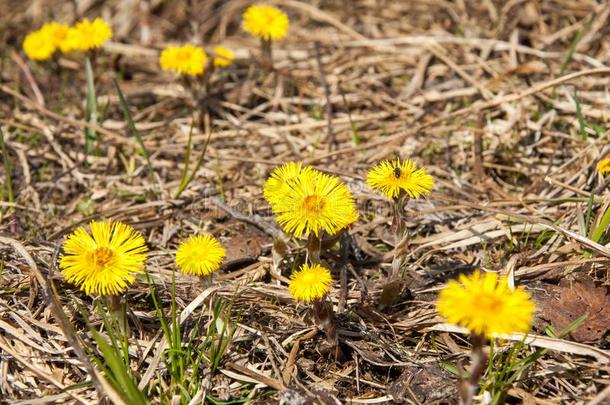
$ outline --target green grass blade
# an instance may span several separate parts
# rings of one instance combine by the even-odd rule
[[[149,404],[143,393],[137,388],[137,383],[133,378],[129,369],[127,369],[121,357],[113,347],[107,343],[100,333],[95,330],[90,330],[103,356],[105,362],[112,373],[118,386],[115,387],[130,404]]]
[[[591,192],[588,201],[587,205],[587,209],[585,219],[585,225],[589,231],[589,236],[590,238],[593,232],[593,231],[591,227],[591,223],[593,212],[593,205],[595,197],[593,192]]]
[[[95,88],[93,71],[90,60],[87,56],[85,63],[85,74],[87,90],[86,101],[86,119],[89,123],[94,125],[97,124],[98,119],[97,100]],[[85,133],[85,152],[88,154],[93,151],[94,145],[97,140],[97,135],[95,129],[87,127]]]
[[[150,156],[144,144],[143,139],[140,133],[137,129],[133,120],[133,118],[129,110],[128,104],[124,96],[115,77],[113,80],[116,91],[119,98],[119,102],[124,116],[124,118],[127,123],[131,135],[135,138],[139,145],[141,149],[142,153],[146,160],[149,172],[149,173],[153,174],[153,168],[151,163]]]
[[[594,228],[590,239],[595,242],[599,242],[601,238],[610,225],[610,206],[608,206],[605,211],[598,225]]]
[[[592,20],[591,18],[588,18],[584,25],[578,32],[570,44],[565,56],[560,67],[560,75],[563,75],[566,69],[568,64],[572,57],[575,51],[578,44],[581,40],[585,32],[589,30]]]
[[[586,140],[588,136],[586,129],[587,127],[585,119],[581,109],[580,101],[576,93],[574,94],[574,98],[576,109],[576,114],[579,124],[579,133],[582,140]]]
[[[187,175],[188,171],[188,167],[190,163],[190,158],[192,151],[192,125],[190,130],[187,145],[187,149],[185,157],[184,167],[181,176],[181,180],[178,188],[175,195],[175,198],[178,198],[190,183],[201,166],[207,152],[207,149],[211,139],[211,132],[209,133],[205,143],[204,148],[197,161],[192,171]]]
[[[192,151],[192,140],[193,124],[191,124],[188,137],[183,167],[180,178],[180,183],[176,193],[175,198],[179,197],[186,187],[187,183],[188,170],[190,163],[190,159]]]

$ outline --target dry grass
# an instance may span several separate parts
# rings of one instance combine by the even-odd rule
[[[175,246],[188,235],[204,230],[219,237],[230,255],[212,287],[206,290],[192,278],[177,277],[177,299],[187,329],[210,312],[202,304],[207,296],[231,298],[238,287],[235,309],[242,312],[234,340],[217,373],[207,383],[211,395],[226,401],[246,398],[251,403],[272,403],[306,389],[322,403],[331,403],[330,394],[344,403],[455,402],[454,377],[440,365],[467,359],[468,343],[459,331],[445,328],[433,309],[435,296],[445,280],[475,267],[513,273],[516,282],[534,291],[563,278],[587,274],[607,286],[610,248],[587,239],[586,219],[592,194],[591,217],[598,218],[610,202],[608,182],[595,173],[596,162],[609,152],[610,4],[604,0],[472,1],[276,1],[291,16],[291,34],[274,49],[274,69],[258,65],[258,43],[238,28],[245,1],[151,1],[149,18],[137,18],[137,1],[33,1],[0,3],[1,68],[0,73],[0,123],[11,157],[14,204],[2,199],[0,256],[0,402],[13,403],[98,402],[95,383],[64,389],[92,379],[65,329],[71,324],[84,344],[92,344],[78,307],[91,311],[92,300],[62,282],[55,265],[59,247],[68,232],[93,218],[112,217],[126,221],[144,233],[152,251],[147,269],[167,306]],[[344,357],[336,362],[302,306],[294,305],[285,286],[293,264],[302,259],[303,251],[294,243],[280,274],[271,270],[272,219],[261,195],[261,184],[274,166],[287,160],[301,160],[345,179],[358,199],[362,216],[351,231],[359,249],[343,258],[338,250],[325,255],[336,279],[347,276],[347,295],[341,295],[338,280],[331,296],[339,309],[339,333]],[[51,19],[73,22],[76,12],[83,16],[102,16],[111,21],[117,35],[97,60],[96,80],[103,119],[97,131],[102,140],[97,156],[84,156],[84,74],[79,60],[61,58],[57,67],[25,62],[19,44],[27,31]],[[584,344],[562,339],[540,338],[533,343],[552,348],[509,390],[508,401],[530,403],[603,403],[609,395],[607,338]],[[438,183],[430,198],[409,204],[409,295],[393,308],[381,312],[375,304],[391,260],[390,213],[384,202],[364,187],[366,170],[380,159],[399,155],[428,166]],[[179,200],[174,198],[183,166],[186,142],[193,120],[188,93],[172,76],[158,71],[157,54],[163,44],[192,40],[222,44],[237,52],[237,64],[212,78],[200,121],[192,133],[197,156],[209,132],[213,135],[204,164]],[[134,372],[158,389],[164,371],[157,355],[163,350],[160,328],[144,280],[128,290]],[[117,74],[155,170],[150,174],[135,139],[129,134],[111,81]],[[142,26],[151,28],[152,43],[141,44]],[[55,315],[59,306],[67,315],[66,326]],[[544,335],[544,322],[539,319],[535,335]]]

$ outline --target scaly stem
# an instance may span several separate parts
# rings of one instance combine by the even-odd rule
[[[263,65],[267,65],[270,67],[274,66],[273,65],[272,52],[272,40],[268,39],[261,38],[261,52],[263,61]]]
[[[460,405],[471,405],[473,402],[473,398],[478,388],[478,383],[486,367],[487,361],[487,356],[483,351],[485,340],[484,336],[472,333],[471,338],[472,349],[471,354],[470,376],[468,378],[462,377],[458,384],[458,390],[460,397]]]
[[[117,322],[119,326],[120,331],[125,335],[127,335],[127,326],[126,311],[121,302],[121,295],[107,295],[107,303],[113,322]]]
[[[317,327],[325,332],[329,343],[333,345],[338,345],[338,336],[336,327],[335,314],[333,308],[332,303],[327,300],[325,296],[319,300],[313,301],[313,312],[315,321]]]
[[[307,256],[306,260],[313,264],[320,264],[320,260],[321,242],[322,232],[318,235],[316,235],[311,231],[308,236],[307,245]]]
[[[401,251],[406,242],[407,234],[406,224],[401,214],[403,211],[405,206],[408,201],[408,197],[404,195],[400,195],[392,201],[393,219],[392,227],[395,232],[395,242],[393,252],[392,269],[389,277],[389,281],[392,281],[399,277],[402,262]]]
[[[383,287],[381,295],[379,299],[379,308],[383,310],[384,308],[392,306],[400,296],[404,289],[404,283],[401,276],[401,269],[403,262],[402,252],[407,240],[406,224],[401,214],[408,199],[403,193],[392,201],[393,218],[392,227],[395,233],[395,242],[393,252],[393,258],[390,272]]]
[[[201,283],[204,289],[206,289],[212,286],[213,282],[213,272],[212,274],[201,276]]]

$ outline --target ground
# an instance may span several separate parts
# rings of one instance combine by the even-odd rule
[[[446,281],[478,268],[510,275],[538,304],[533,331],[511,361],[509,351],[523,336],[505,337],[494,344],[494,362],[482,379],[479,399],[503,391],[502,401],[513,403],[604,403],[610,395],[608,339],[610,236],[603,218],[610,204],[609,176],[597,172],[596,164],[609,153],[610,5],[604,0],[442,1],[272,1],[291,18],[288,36],[273,44],[273,63],[262,57],[260,43],[240,28],[241,14],[252,3],[240,0],[212,1],[87,1],[0,1],[0,126],[3,135],[2,198],[0,206],[0,402],[7,403],[121,402],[120,390],[108,383],[108,361],[92,330],[107,333],[99,298],[91,298],[64,281],[57,267],[63,241],[77,227],[105,217],[127,222],[144,235],[150,250],[146,271],[126,293],[131,375],[153,403],[279,403],[457,403],[458,369],[468,364],[469,339],[462,329],[445,324],[435,311],[436,296]],[[281,233],[262,195],[262,185],[272,169],[286,161],[300,161],[343,179],[357,200],[360,217],[338,245],[322,253],[335,281],[329,296],[337,312],[339,349],[329,347],[323,332],[316,330],[307,305],[295,303],[286,290],[291,271],[304,260],[304,242],[292,239],[277,270],[273,265],[273,240]],[[398,157],[413,159],[435,177],[435,188],[427,198],[410,201],[406,208],[409,243],[402,249],[406,287],[396,303],[378,305],[395,243],[389,202],[365,186],[366,172],[381,159]],[[99,16],[110,22],[115,35],[93,58],[99,125],[86,117],[86,85],[83,55],[60,56],[42,64],[27,59],[20,46],[26,34],[52,19],[69,23]],[[237,55],[231,67],[213,72],[197,104],[189,90],[193,83],[160,70],[158,56],[163,46],[190,42],[228,47]],[[172,295],[175,247],[190,235],[203,232],[214,234],[227,249],[227,258],[211,283],[177,273]],[[155,308],[153,289],[167,317],[173,302],[181,315],[184,348],[205,357],[198,374],[187,368],[183,392],[169,376],[162,326]],[[225,324],[236,329],[216,368],[211,365],[215,340]],[[509,382],[498,371],[511,362],[536,357]],[[143,144],[128,125],[113,80],[117,80]],[[195,176],[178,194],[186,162]],[[85,153],[86,129],[96,133],[93,151]],[[190,132],[193,136],[190,162],[186,159]]]

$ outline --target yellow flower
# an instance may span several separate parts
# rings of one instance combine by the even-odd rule
[[[473,333],[490,338],[495,334],[519,332],[527,332],[531,329],[532,317],[535,307],[529,296],[521,286],[512,291],[508,286],[507,279],[499,279],[495,273],[482,273],[478,270],[469,277],[461,275],[458,282],[453,280],[441,291],[437,303],[437,309],[440,315],[446,318],[448,322],[467,328]]]
[[[60,45],[61,51],[65,53],[73,51],[85,51],[95,49],[102,47],[105,42],[112,37],[112,31],[110,26],[104,20],[97,18],[92,22],[88,19],[84,19],[68,30],[65,40]]]
[[[50,42],[54,45],[56,49],[60,47],[62,43],[66,40],[69,29],[68,25],[55,22],[51,22],[44,25],[40,30],[46,35]]]
[[[332,235],[356,221],[358,217],[353,197],[347,186],[336,177],[327,175],[314,170],[302,170],[300,174],[294,178],[288,183],[284,194],[280,200],[275,201],[273,210],[278,214],[277,221],[288,232],[299,238],[312,232],[318,237],[322,229]]]
[[[49,37],[46,32],[39,30],[28,34],[25,38],[22,45],[24,52],[28,58],[38,61],[43,61],[48,59],[52,56],[56,49],[56,47],[53,42]]]
[[[195,76],[202,74],[204,70],[207,59],[207,56],[202,48],[189,44],[181,46],[172,46],[168,47],[161,52],[160,59],[160,65],[163,70],[173,71],[174,72],[180,74]]]
[[[597,166],[597,171],[602,175],[609,173],[610,173],[610,158],[605,158],[601,160],[600,160]]]
[[[415,162],[410,160],[400,161],[400,158],[392,161],[387,160],[380,163],[368,172],[366,183],[369,187],[384,194],[389,198],[396,198],[403,192],[412,198],[419,198],[420,196],[429,194],[434,185],[434,180],[432,176],[426,173],[426,168],[417,169]]]
[[[252,5],[243,13],[243,28],[252,35],[267,40],[279,40],[285,37],[288,29],[289,20],[286,14],[275,7],[267,5]]]
[[[318,300],[324,297],[328,292],[332,283],[332,277],[328,269],[317,264],[311,266],[304,264],[299,271],[294,272],[291,276],[288,289],[293,298],[298,301],[309,302]]]
[[[213,62],[214,67],[219,68],[226,67],[232,64],[235,57],[234,53],[228,49],[220,46],[217,46],[213,48],[214,55]]]
[[[93,221],[90,223],[91,235],[82,227],[77,228],[68,238],[63,245],[64,254],[60,261],[60,268],[67,281],[75,285],[89,295],[116,295],[122,293],[134,280],[133,273],[142,273],[147,254],[147,249],[143,236],[130,226],[118,221],[105,220],[100,222]]]
[[[274,211],[278,203],[284,199],[286,194],[290,189],[290,183],[303,172],[314,171],[311,167],[307,167],[303,168],[301,162],[288,162],[279,167],[275,168],[263,186],[263,194],[265,198],[269,203]]]
[[[209,235],[195,235],[190,237],[184,242],[180,244],[176,253],[176,263],[179,267],[181,272],[188,274],[199,276],[206,276],[216,271],[219,267],[226,254],[225,250],[215,238]]]

